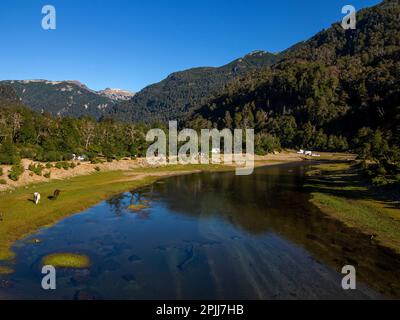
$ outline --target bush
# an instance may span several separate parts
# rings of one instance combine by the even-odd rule
[[[20,157],[18,152],[15,146],[10,140],[6,140],[0,147],[0,164],[13,165],[18,164],[20,161]]]
[[[72,169],[76,168],[76,164],[74,163],[70,163],[70,168]]]
[[[19,163],[14,165],[9,172],[9,178],[14,181],[18,181],[20,176],[23,174],[24,170],[23,166]]]
[[[73,155],[70,153],[65,153],[63,156],[63,160],[68,161],[74,160],[73,159]]]
[[[0,185],[6,185],[7,184],[6,180],[2,179],[0,179]]]
[[[257,134],[255,138],[255,153],[258,155],[265,155],[269,153],[272,153],[276,151],[281,151],[281,146],[279,138],[269,134]]]
[[[51,177],[51,172],[46,172],[44,175],[45,178],[50,179]]]
[[[54,166],[50,163],[47,163],[46,166],[47,169],[50,169]]]
[[[0,175],[1,177],[4,173],[3,169],[4,168],[0,167]]]
[[[62,163],[61,162],[57,162],[55,165],[56,168],[58,169],[62,169],[63,167]]]
[[[59,152],[55,151],[49,151],[42,153],[40,157],[38,157],[38,159],[39,161],[50,162],[62,161],[63,159],[63,154]]]
[[[98,158],[94,158],[91,160],[91,164],[101,164],[104,162],[100,159]]]
[[[32,148],[25,147],[20,149],[20,157],[22,158],[31,159],[35,159],[37,156],[37,150],[36,150]]]
[[[55,165],[56,168],[60,169],[69,170],[70,168],[70,164],[67,162],[57,162]]]
[[[62,162],[62,166],[64,170],[69,170],[70,168],[70,164],[67,162]]]
[[[34,164],[30,164],[28,168],[29,170],[30,171],[34,173],[39,176],[42,176],[42,172],[44,168],[41,164],[36,165]]]
[[[98,172],[101,171],[100,167],[96,166],[94,169]]]

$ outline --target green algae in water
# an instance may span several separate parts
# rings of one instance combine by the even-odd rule
[[[127,209],[134,212],[139,212],[148,208],[150,208],[144,204],[134,204],[129,206],[128,205]]]
[[[83,255],[68,253],[58,253],[56,254],[52,254],[47,256],[43,258],[42,263],[44,265],[49,265],[60,268],[83,269],[87,269],[90,265],[90,260],[88,256]]]

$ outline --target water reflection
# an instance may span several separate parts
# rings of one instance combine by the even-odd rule
[[[113,197],[83,213],[66,219],[55,226],[18,243],[15,247],[17,255],[16,274],[3,279],[9,286],[0,290],[0,295],[8,295],[15,298],[64,299],[296,299],[339,299],[399,297],[399,258],[389,251],[370,243],[369,239],[324,216],[310,204],[303,188],[303,167],[284,166],[257,170],[256,174],[248,177],[238,177],[230,173],[212,173],[175,177],[142,189]],[[59,251],[85,253],[92,259],[92,267],[87,270],[61,270],[58,275],[58,291],[49,293],[40,289],[40,261],[43,256]],[[347,263],[357,266],[359,285],[357,291],[342,291],[341,276],[338,271]],[[127,207],[141,204],[150,208],[133,212]],[[40,244],[30,242],[31,238],[41,238]]]

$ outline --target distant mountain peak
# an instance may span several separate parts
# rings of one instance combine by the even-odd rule
[[[136,94],[130,91],[116,88],[107,88],[98,92],[99,95],[105,96],[113,100],[118,101],[124,101],[129,100]]]

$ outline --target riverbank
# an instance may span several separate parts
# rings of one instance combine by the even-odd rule
[[[138,168],[130,170],[102,171],[63,180],[55,180],[45,183],[33,184],[0,194],[0,210],[2,217],[0,224],[0,261],[12,260],[14,255],[10,248],[13,243],[44,227],[49,226],[70,215],[82,211],[115,194],[141,187],[152,183],[159,179],[176,175],[186,174],[209,170],[227,170],[227,167],[212,165],[204,166],[200,165],[196,166],[171,166],[163,168]],[[40,204],[36,206],[32,201],[33,192],[39,192],[42,197]],[[61,196],[56,200],[50,200],[54,190],[61,190]]]
[[[366,182],[353,162],[339,162],[315,165],[313,169],[309,174],[307,185],[312,195],[311,202],[326,214],[345,223],[349,227],[357,229],[370,239],[372,244],[378,244],[389,248],[400,254],[400,195],[394,190],[378,188],[371,185]]]
[[[183,165],[159,167],[148,167],[129,160],[120,162],[106,163],[100,165],[94,165],[87,163],[67,171],[57,169],[60,175],[54,175],[52,180],[46,180],[42,177],[33,177],[42,181],[30,183],[28,177],[17,187],[13,186],[0,193],[0,212],[2,216],[0,223],[0,268],[0,273],[5,270],[9,273],[11,269],[5,268],[14,257],[11,247],[15,242],[37,231],[41,228],[53,225],[62,219],[75,213],[80,212],[116,194],[135,189],[155,182],[160,179],[176,175],[189,174],[204,171],[234,170],[233,166],[213,165]],[[255,166],[259,167],[284,163],[302,161],[299,157],[290,153],[256,158]],[[32,201],[33,192],[39,192],[42,197],[40,204],[36,207]],[[50,200],[54,190],[61,190],[61,196],[56,200]],[[95,170],[95,166],[99,166],[100,171]],[[56,173],[56,168],[52,169]]]
[[[55,180],[63,180],[86,175],[96,172],[111,171],[127,171],[148,168],[157,168],[149,165],[145,158],[139,158],[134,160],[128,159],[119,160],[119,161],[92,163],[88,162],[74,161],[59,163],[44,163],[36,162],[25,158],[21,162],[24,171],[17,181],[11,180],[8,176],[11,166],[0,166],[2,170],[3,174],[0,173],[0,181],[4,181],[0,185],[0,192],[12,190],[33,184],[44,183],[48,183]],[[274,154],[263,156],[255,156],[255,166],[277,164],[284,162],[295,162],[305,160],[302,156],[290,151],[286,151],[278,154]],[[44,167],[40,176],[29,170],[30,165],[39,166]],[[338,157],[341,155],[331,155],[328,154],[325,156]]]

